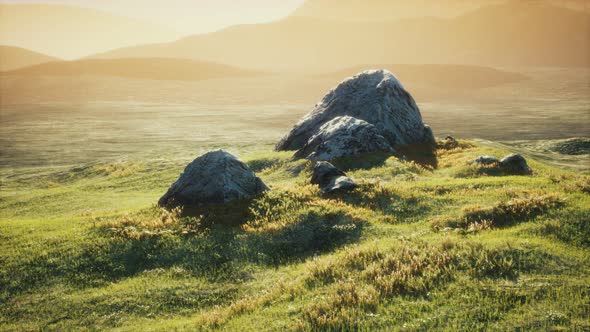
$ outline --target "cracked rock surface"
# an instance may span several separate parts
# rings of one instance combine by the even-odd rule
[[[239,199],[247,199],[270,189],[254,173],[248,166],[233,155],[223,150],[209,152],[199,157],[189,164],[176,182],[174,182],[165,195],[157,203],[162,206],[171,205],[195,205],[213,203],[226,203]]]
[[[392,147],[398,144],[420,144],[425,143],[434,144],[434,137],[432,131],[423,121],[420,111],[413,98],[392,73],[386,70],[369,70],[361,73],[342,82],[322,99],[311,112],[302,118],[295,126],[276,146],[276,150],[298,150],[304,147],[313,136],[319,133],[320,128],[328,122],[340,116],[349,116],[366,122],[376,127],[379,132]]]
[[[394,152],[393,148],[386,139],[382,136],[377,128],[365,121],[348,116],[341,116],[333,119],[320,127],[318,133],[311,137],[307,143],[295,153],[295,158],[304,158],[315,161],[327,161],[343,157],[359,155],[364,153],[379,152]]]

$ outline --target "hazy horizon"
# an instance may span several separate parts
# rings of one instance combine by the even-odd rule
[[[145,20],[177,32],[180,36],[211,32],[236,24],[268,22],[291,14],[297,8],[306,0],[248,0],[245,6],[244,1],[228,0],[173,0],[164,2],[155,0],[105,0],[101,1],[87,0],[43,0],[39,1],[23,0],[0,0],[0,4],[25,4],[64,5],[98,10],[133,19]]]

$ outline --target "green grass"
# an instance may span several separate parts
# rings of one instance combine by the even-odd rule
[[[469,165],[474,158],[483,154],[504,155],[507,151],[462,141],[458,148],[436,151],[436,168],[398,160],[382,154],[335,162],[361,185],[348,194],[324,195],[310,183],[312,163],[292,160],[290,153],[260,152],[241,156],[273,190],[251,201],[181,210],[166,211],[153,205],[185,166],[185,161],[135,160],[71,168],[16,169],[4,178],[0,195],[0,330],[14,331],[33,330],[194,330],[267,331],[284,330],[337,331],[524,330],[585,331],[590,329],[590,212],[589,177],[529,160],[532,176],[506,176]]]

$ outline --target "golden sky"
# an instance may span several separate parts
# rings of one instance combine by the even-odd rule
[[[29,3],[62,4],[99,9],[125,16],[143,19],[159,24],[176,31],[183,35],[213,31],[231,25],[243,23],[253,23],[271,21],[286,16],[302,4],[304,0],[43,0],[39,1],[21,0],[0,0],[0,4],[24,4]]]

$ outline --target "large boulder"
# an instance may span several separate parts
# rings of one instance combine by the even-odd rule
[[[172,185],[164,196],[160,199],[158,204],[162,206],[173,205],[190,205],[227,203],[233,200],[250,198],[269,189],[246,165],[233,155],[223,150],[209,152],[199,157],[189,164],[176,182]]]
[[[372,70],[363,72],[342,82],[325,96],[321,102],[317,104],[313,110],[297,123],[294,128],[276,145],[276,150],[297,150],[302,148],[312,136],[316,135],[321,127],[328,122],[339,116],[348,116],[365,121],[375,126],[392,147],[398,144],[418,144],[423,143],[434,144],[434,137],[431,129],[424,123],[415,101],[391,72],[384,70]]]
[[[312,184],[317,184],[324,193],[331,193],[339,191],[348,191],[356,188],[357,184],[351,179],[341,170],[337,168],[328,162],[324,161],[320,161],[315,164],[311,181]]]
[[[524,157],[518,154],[511,154],[500,160],[500,165],[501,169],[508,173],[520,175],[527,175],[531,173],[531,171]]]
[[[394,152],[393,148],[385,138],[380,134],[378,129],[374,126],[365,121],[348,116],[341,116],[333,119],[321,126],[316,134],[312,136],[306,144],[296,152],[295,157],[300,158],[305,158],[316,161],[327,161],[342,157],[359,155],[360,154],[374,152]]]

